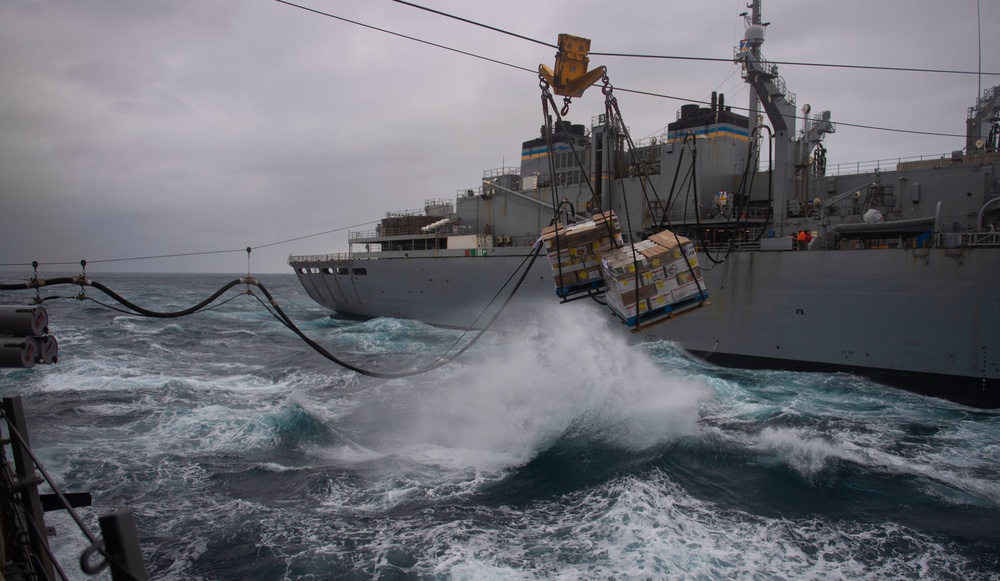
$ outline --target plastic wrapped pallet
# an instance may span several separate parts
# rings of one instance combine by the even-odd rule
[[[601,272],[601,259],[604,254],[622,246],[623,242],[619,223],[614,213],[610,212],[594,215],[592,219],[567,226],[557,225],[546,228],[542,233],[542,239],[553,273],[557,295],[564,298],[600,287],[604,284]]]
[[[653,320],[660,316],[693,306],[708,298],[694,246],[688,239],[669,232],[663,232],[638,243],[605,253],[602,260],[602,274],[606,284],[606,300],[610,308],[630,326],[642,321]]]

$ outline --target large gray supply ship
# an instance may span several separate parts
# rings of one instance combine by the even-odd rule
[[[824,136],[836,130],[828,110],[812,116],[807,105],[801,109],[806,128],[797,132],[798,108],[775,67],[759,54],[763,39],[758,0],[745,39],[735,56],[753,93],[749,116],[736,113],[715,93],[709,106],[683,105],[664,135],[644,140],[628,153],[625,127],[609,114],[595,118],[589,128],[560,121],[543,125],[540,137],[522,143],[521,167],[486,171],[480,188],[460,191],[454,200],[426,200],[423,210],[389,213],[374,232],[351,232],[349,253],[288,258],[307,293],[319,303],[343,314],[411,318],[437,325],[467,328],[485,325],[484,308],[518,270],[554,214],[553,198],[583,217],[585,205],[615,211],[629,239],[641,240],[665,226],[696,241],[711,305],[668,321],[632,330],[635,338],[670,340],[694,355],[725,366],[850,372],[915,391],[981,407],[1000,407],[1000,193],[999,184],[1000,85],[986,91],[968,111],[966,149],[928,159],[905,161],[834,175],[825,168]],[[538,299],[557,305],[551,268],[546,260],[534,261],[510,308]],[[763,163],[766,141],[773,143],[773,164]],[[757,127],[759,106],[770,125]]]

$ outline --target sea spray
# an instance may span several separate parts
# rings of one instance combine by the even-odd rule
[[[610,329],[608,319],[592,312],[546,309],[523,319],[506,321],[484,346],[469,355],[458,368],[440,378],[441,384],[419,402],[419,417],[413,419],[409,441],[507,456],[512,465],[522,464],[566,434],[581,435],[625,448],[645,448],[692,433],[697,423],[700,403],[710,396],[710,390],[698,382],[671,377]]]

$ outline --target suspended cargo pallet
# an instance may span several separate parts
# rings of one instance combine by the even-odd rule
[[[543,229],[542,240],[553,272],[556,294],[562,298],[568,298],[589,293],[604,286],[601,268],[601,260],[603,255],[623,246],[622,234],[618,220],[613,211],[608,211],[601,214],[593,215],[593,219],[566,226],[559,224]]]
[[[617,316],[630,326],[652,323],[708,304],[708,294],[698,262],[694,245],[686,238],[665,230],[645,240],[603,254],[601,269],[606,288],[605,297],[608,305]]]

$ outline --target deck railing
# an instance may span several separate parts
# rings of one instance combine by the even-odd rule
[[[844,175],[853,175],[865,173],[871,173],[877,170],[882,171],[895,171],[900,163],[905,162],[935,160],[950,160],[950,154],[934,154],[927,155],[892,158],[844,163],[828,165],[826,169],[826,175],[832,177]]]
[[[824,176],[831,177],[872,173],[876,171],[896,171],[898,164],[903,162],[924,161],[933,160],[947,162],[951,161],[951,154],[932,154],[927,155],[849,162],[827,165]],[[762,157],[758,171],[763,173],[767,171],[768,165],[766,158]],[[735,169],[740,173],[744,169],[738,165]]]

